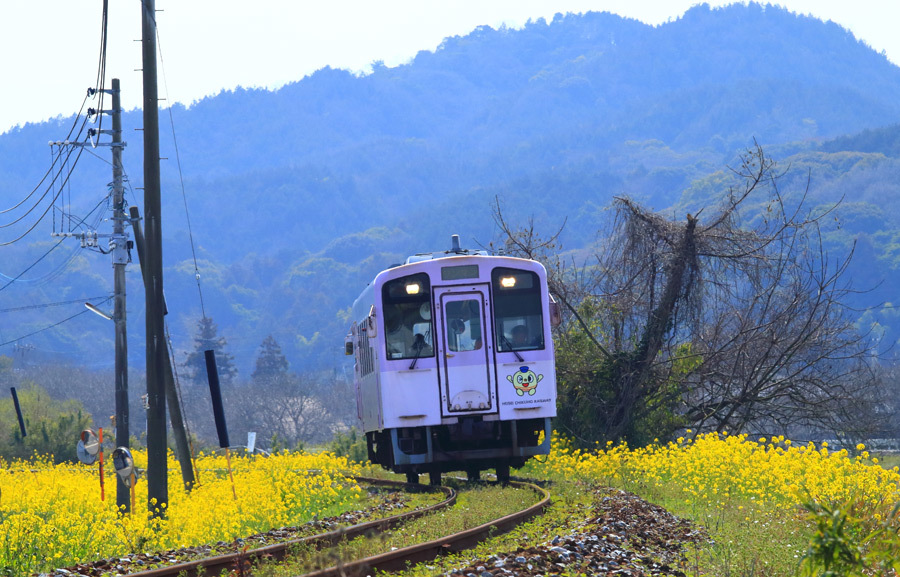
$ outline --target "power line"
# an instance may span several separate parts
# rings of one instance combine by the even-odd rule
[[[171,105],[169,105],[168,110],[177,164],[187,223],[195,271],[195,275],[203,318],[206,318],[205,308],[200,281],[201,276],[199,271],[187,201],[182,170]],[[158,28],[156,30],[158,48],[164,88],[166,95],[167,103],[169,96],[165,68]]]
[[[62,238],[45,253],[29,266],[18,275],[0,288],[0,291],[4,290],[19,279],[23,275],[49,255],[54,250],[66,239]]]
[[[106,64],[107,44],[108,12],[108,0],[103,0],[101,24],[101,42],[98,66],[97,77],[95,84],[95,91],[99,93],[98,109],[100,110],[98,129],[98,135],[101,134],[103,119],[103,107],[105,79]]]
[[[58,158],[51,162],[51,165],[38,183],[33,189],[25,198],[15,205],[9,208],[0,211],[0,214],[4,214],[16,209],[29,199],[39,189],[46,179],[53,171],[53,170]],[[79,119],[84,111],[84,107],[90,95],[86,94],[83,100],[78,113],[76,115],[73,124],[64,140],[68,142],[75,131]],[[86,120],[82,122],[82,126],[78,132],[79,136],[84,127]]]
[[[35,335],[58,326],[90,311],[86,309],[82,311],[53,324],[19,337],[15,339],[0,343],[0,347],[15,343],[21,340]],[[108,297],[99,304],[105,303],[112,299],[112,297]]]
[[[38,304],[4,309],[0,309],[0,313],[6,313],[37,309],[47,308],[85,302],[100,299],[104,299],[109,300],[109,295],[101,295],[99,296],[87,297],[79,299],[49,303]]]
[[[57,248],[66,238],[61,238],[56,244],[24,270],[15,277],[10,277],[1,273],[0,276],[9,280],[9,282],[0,288],[0,292],[15,282],[35,282],[47,279],[51,279],[60,273],[75,257],[77,249],[62,263],[54,270],[40,277],[33,279],[26,279],[22,280],[20,277],[25,274]],[[93,213],[99,208],[108,197],[104,197],[81,221],[82,223]],[[96,228],[103,216],[98,212],[92,225],[88,225],[88,228]]]
[[[16,219],[6,224],[0,224],[0,228],[5,228],[13,225],[19,222],[26,216],[32,212],[46,197],[50,192],[63,171],[63,167],[67,166],[72,153],[70,148],[63,162],[63,166],[56,174],[49,184],[47,189],[23,215]],[[64,186],[68,181],[81,153],[80,150],[73,164],[60,186],[60,192],[54,196],[54,201],[62,194]],[[24,200],[15,206],[2,212],[8,212],[24,204]],[[62,157],[62,146],[60,146],[60,151],[57,156]],[[32,197],[35,191],[34,190],[25,199]]]
[[[81,155],[82,150],[79,146],[79,150],[72,165],[61,184],[60,191],[53,196],[51,202],[32,225],[23,233],[14,239],[10,241],[0,243],[0,246],[7,246],[19,241],[33,231],[40,222],[45,218],[47,214],[55,205],[57,199],[63,194],[65,185],[68,183]],[[18,223],[34,210],[49,193],[51,189],[49,188],[44,193],[26,213],[20,217],[9,223],[0,225],[0,228],[5,228]],[[55,183],[59,175],[51,181],[51,185]]]
[[[6,228],[20,222],[37,208],[50,192],[64,171],[66,175],[64,179],[60,184],[60,191],[53,196],[51,204],[23,234],[8,242],[0,243],[0,246],[8,246],[20,240],[30,233],[46,216],[50,209],[54,207],[57,200],[63,193],[80,158],[82,147],[78,146],[79,150],[69,168],[69,162],[73,152],[69,147],[63,160],[62,145],[60,145],[59,152],[52,162],[50,167],[35,187],[20,201],[10,208],[2,210],[0,214],[5,214],[19,208],[35,195],[45,182],[50,173],[55,175],[44,192],[25,213],[11,222],[4,224],[0,224],[0,228]],[[102,129],[103,106],[106,60],[108,13],[108,0],[104,0],[101,24],[101,44],[95,88],[88,90],[74,121],[64,142],[68,144],[82,115],[88,98],[99,92],[100,128]],[[89,118],[85,115],[74,141],[78,142]],[[59,168],[55,170],[59,163]]]

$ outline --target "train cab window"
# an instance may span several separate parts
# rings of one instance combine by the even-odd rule
[[[388,360],[434,357],[430,285],[427,274],[416,274],[390,281],[383,286],[382,293],[384,316],[386,355]]]
[[[482,348],[482,339],[481,330],[482,324],[479,300],[471,299],[467,300],[451,301],[446,303],[446,318],[447,346],[452,351],[470,351]]]
[[[494,326],[497,339],[496,347],[501,351],[544,349],[543,319],[541,304],[541,286],[537,274],[533,272],[506,268],[495,268],[492,272],[492,290],[494,305]]]

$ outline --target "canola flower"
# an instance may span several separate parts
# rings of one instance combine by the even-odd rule
[[[232,457],[236,501],[223,455],[202,455],[196,460],[200,483],[190,494],[184,491],[177,462],[170,453],[168,468],[169,499],[165,518],[147,515],[147,485],[140,478],[136,486],[135,512],[122,516],[116,509],[115,474],[109,465],[105,470],[106,500],[100,501],[98,466],[66,463],[54,465],[51,458],[39,457],[25,461],[0,461],[0,574],[27,574],[137,551],[150,552],[219,541],[225,541],[278,527],[302,524],[317,515],[324,516],[345,509],[358,502],[363,492],[350,477],[360,473],[359,466],[331,454],[282,453],[268,458]],[[137,469],[146,468],[146,452],[133,451]]]
[[[871,459],[863,444],[857,447],[858,455],[850,455],[846,449],[830,452],[827,443],[796,445],[783,437],[761,438],[757,441],[748,440],[747,436],[710,433],[691,439],[680,438],[673,442],[632,449],[625,445],[612,444],[589,451],[574,449],[566,439],[554,436],[552,452],[543,464],[530,464],[534,472],[617,485],[639,484],[652,487],[678,487],[686,503],[699,502],[727,504],[731,499],[754,503],[757,509],[792,509],[810,499],[822,502],[853,502],[874,511],[890,509],[898,500],[899,474],[897,466],[889,470],[879,467],[877,459]]]

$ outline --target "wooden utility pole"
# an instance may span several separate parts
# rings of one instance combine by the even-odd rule
[[[181,467],[183,482],[186,490],[190,491],[196,482],[192,464],[190,448],[180,404],[175,384],[173,369],[170,356],[166,354],[165,358],[164,375],[166,396],[170,422],[175,440],[177,456]],[[147,283],[147,278],[145,266],[146,252],[139,212],[137,206],[131,206],[130,214],[135,241],[140,261],[145,287]],[[167,311],[167,306],[164,300],[163,307],[165,315]]]
[[[148,506],[152,516],[164,516],[168,500],[167,468],[166,409],[164,378],[164,364],[168,354],[164,326],[162,245],[158,107],[156,23],[155,0],[142,0],[142,62],[143,96],[144,174],[145,245],[147,256],[145,299],[146,303],[146,369],[148,404],[147,417],[147,437],[148,463],[147,468]]]
[[[110,243],[112,252],[114,273],[115,368],[115,401],[116,427],[115,442],[117,447],[129,447],[130,429],[128,399],[128,373],[127,350],[125,270],[128,259],[127,237],[125,233],[125,224],[122,152],[124,145],[122,141],[121,100],[119,79],[112,79],[112,125],[113,207],[113,232]],[[117,505],[120,511],[130,512],[131,504],[129,489],[120,478],[117,483]]]

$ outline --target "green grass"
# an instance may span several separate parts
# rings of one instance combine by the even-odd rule
[[[692,501],[687,503],[681,488],[673,486],[654,487],[644,483],[618,482],[615,487],[635,494],[649,502],[663,507],[679,517],[689,520],[707,532],[711,542],[703,544],[687,544],[686,553],[688,564],[683,570],[690,576],[794,577],[813,534],[813,529],[800,507],[788,511],[774,508],[762,509],[753,501],[731,498],[727,507],[720,507],[716,503]],[[567,481],[556,480],[554,496]]]
[[[688,573],[692,575],[713,575],[751,577],[790,577],[795,575],[813,532],[800,508],[789,511],[775,509],[761,510],[751,501],[732,499],[729,507],[721,508],[713,504],[697,503],[685,504],[679,491],[634,491],[646,500],[664,507],[675,515],[689,520],[706,530],[712,542],[702,546],[690,545],[686,554],[689,560]]]
[[[497,518],[523,509],[535,503],[539,498],[533,491],[508,487],[480,485],[466,485],[445,477],[444,484],[457,487],[458,493],[457,503],[452,508],[439,511],[406,524],[395,530],[368,537],[357,538],[324,551],[315,551],[308,547],[295,548],[290,559],[272,565],[265,564],[255,567],[253,575],[263,577],[278,577],[301,574],[322,568],[436,539],[454,533],[475,527]]]
[[[803,510],[760,509],[754,502],[732,499],[727,507],[719,507],[712,503],[685,502],[683,492],[677,487],[653,487],[632,483],[620,483],[616,487],[636,494],[705,529],[710,538],[709,543],[687,544],[685,551],[686,562],[680,569],[690,576],[755,577],[794,577],[814,531]],[[493,486],[471,488],[445,477],[445,483],[454,483],[461,491],[457,505],[453,508],[410,523],[397,530],[369,539],[358,539],[324,552],[297,550],[291,561],[278,567],[263,566],[255,569],[254,576],[277,577],[299,574],[338,563],[438,538],[451,533],[475,526],[533,504],[539,499],[533,492]],[[397,575],[420,577],[442,574],[494,555],[508,553],[552,540],[555,536],[569,533],[591,518],[593,499],[592,488],[566,479],[549,479],[552,504],[544,514],[510,532],[491,539],[470,550],[441,557]]]
[[[591,492],[583,487],[567,481],[547,487],[551,494],[551,505],[543,514],[511,531],[488,540],[469,550],[440,557],[432,562],[421,564],[402,574],[413,577],[446,573],[456,568],[468,565],[475,559],[485,559],[500,552],[509,552],[551,540],[557,535],[568,533],[576,522],[590,516],[593,499]]]

